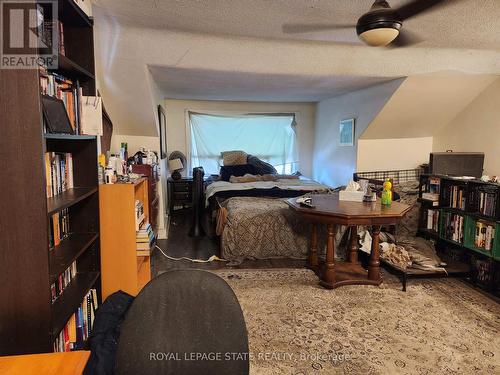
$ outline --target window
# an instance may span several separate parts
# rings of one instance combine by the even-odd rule
[[[191,166],[203,166],[206,174],[218,174],[221,163],[221,151],[242,150],[259,158],[273,165],[279,173],[291,174],[297,170],[298,164],[295,129],[296,125],[294,114],[256,114],[234,115],[223,115],[205,114],[189,112],[189,123],[191,135]]]

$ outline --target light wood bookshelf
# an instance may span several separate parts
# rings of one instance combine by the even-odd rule
[[[144,210],[145,222],[149,221],[148,198],[148,182],[146,178],[140,178],[133,183],[125,184],[108,184],[99,186],[100,208],[101,242],[101,274],[103,299],[120,289],[135,296],[151,278],[150,263],[150,250],[142,251],[137,251],[136,236],[135,201],[139,200],[143,204]]]

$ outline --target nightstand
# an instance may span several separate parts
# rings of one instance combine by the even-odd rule
[[[184,208],[192,206],[193,200],[193,181],[192,177],[183,177],[178,180],[171,179],[173,178],[168,178],[167,182],[168,186],[168,194],[169,214],[172,214],[174,212],[175,208],[180,207]]]

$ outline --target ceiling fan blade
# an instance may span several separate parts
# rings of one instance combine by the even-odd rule
[[[283,24],[282,29],[283,33],[290,34],[302,33],[315,32],[326,31],[340,29],[347,29],[351,28],[353,29],[357,26],[354,24]]]
[[[403,20],[413,17],[421,13],[431,10],[435,10],[441,7],[449,5],[457,2],[462,0],[413,0],[408,3],[398,8],[394,9],[401,18]]]
[[[391,48],[400,48],[412,46],[420,43],[424,41],[423,39],[416,34],[410,31],[403,29],[402,29],[398,37],[391,43],[386,47]]]

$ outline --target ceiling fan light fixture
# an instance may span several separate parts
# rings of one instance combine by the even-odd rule
[[[386,46],[395,40],[399,35],[403,23],[398,13],[391,9],[387,1],[381,0],[376,0],[370,11],[361,16],[357,23],[356,30],[360,39],[370,46]]]
[[[390,27],[379,27],[381,28],[376,28],[365,31],[359,34],[359,38],[364,42],[369,45],[375,47],[386,46],[392,42],[398,37],[400,32],[399,29]]]

